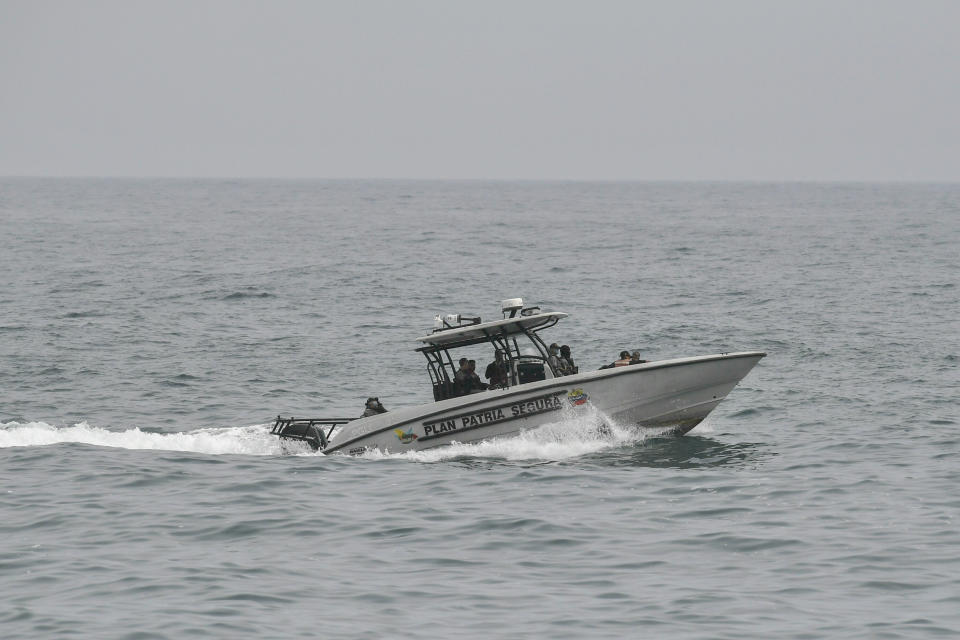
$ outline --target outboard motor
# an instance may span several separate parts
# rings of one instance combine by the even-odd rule
[[[326,448],[333,430],[336,426],[352,421],[352,418],[318,419],[309,419],[283,418],[278,416],[270,433],[279,436],[280,440],[306,442],[314,452]]]

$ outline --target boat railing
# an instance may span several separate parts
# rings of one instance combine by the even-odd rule
[[[270,433],[278,436],[283,440],[289,440],[306,442],[315,451],[325,449],[329,442],[330,437],[334,429],[338,426],[352,421],[357,418],[284,418],[278,415]]]

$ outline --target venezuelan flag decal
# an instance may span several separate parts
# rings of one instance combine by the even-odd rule
[[[577,388],[570,391],[567,395],[568,401],[574,406],[582,405],[588,402],[589,398],[588,394],[579,388]]]
[[[405,432],[401,429],[395,429],[394,432],[398,438],[403,444],[407,444],[414,441],[418,438],[417,434],[413,433],[412,426],[409,431]]]

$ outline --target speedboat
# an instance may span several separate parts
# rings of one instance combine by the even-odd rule
[[[315,450],[359,455],[374,450],[391,453],[421,450],[454,443],[469,443],[513,435],[561,420],[573,413],[591,410],[618,425],[681,435],[697,426],[766,354],[758,351],[727,353],[644,362],[575,373],[560,366],[540,334],[568,316],[564,313],[525,306],[519,297],[501,302],[502,319],[484,322],[480,318],[453,314],[436,316],[433,332],[416,339],[421,345],[416,350],[426,357],[434,402],[356,418],[277,418],[271,432],[284,441],[303,441]],[[454,356],[480,345],[503,353],[499,386],[466,394],[457,376]]]

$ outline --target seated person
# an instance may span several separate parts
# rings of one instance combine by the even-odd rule
[[[489,381],[488,388],[505,388],[508,386],[509,372],[509,365],[504,360],[504,354],[501,349],[497,349],[495,353],[495,360],[488,365],[485,370],[485,376]]]
[[[566,375],[570,375],[578,373],[578,368],[571,356],[570,346],[566,345],[562,345],[560,348],[560,355],[562,359],[566,361],[568,366]]]
[[[631,356],[630,364],[637,364],[649,362],[647,360],[641,359],[639,350],[634,350]]]
[[[365,409],[361,417],[367,417],[384,413],[387,411],[377,397],[369,397],[366,402]]]
[[[554,343],[549,346],[549,355],[547,361],[557,376],[568,375],[570,366],[568,362],[560,355],[560,346],[556,343]]]
[[[601,367],[601,369],[605,369],[629,365],[631,357],[629,351],[621,351],[619,359],[608,365]]]
[[[489,386],[482,382],[479,376],[476,372],[476,364],[475,360],[468,360],[468,375],[469,385],[465,392],[466,393],[476,393],[487,389]]]

